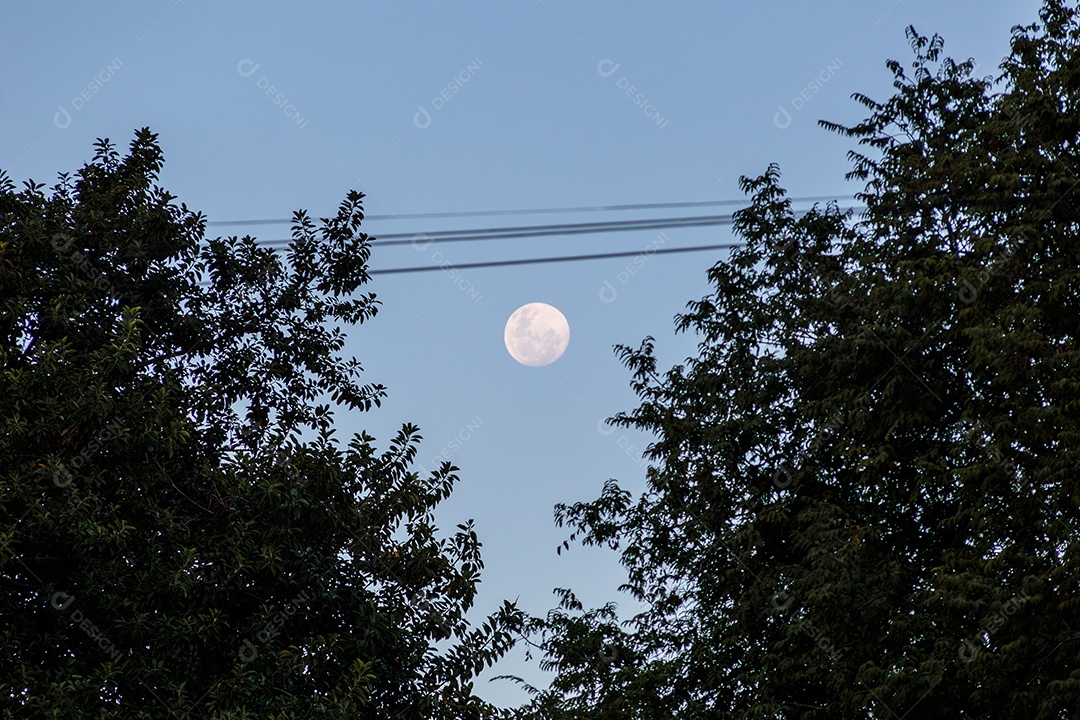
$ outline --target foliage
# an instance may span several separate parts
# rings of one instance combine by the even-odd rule
[[[556,518],[584,542],[618,549],[629,578],[624,589],[649,609],[620,624],[613,606],[587,611],[565,590],[561,606],[528,626],[555,678],[518,716],[552,718],[1066,718],[1080,706],[1080,478],[1080,201],[1080,10],[1049,0],[1037,26],[1017,27],[999,78],[976,78],[974,63],[941,59],[942,41],[908,30],[915,56],[911,71],[890,60],[896,93],[884,103],[856,94],[871,116],[853,127],[822,123],[858,141],[849,178],[865,181],[865,211],[859,216],[830,205],[795,214],[773,166],[760,178],[741,180],[752,201],[734,223],[745,244],[708,272],[714,290],[677,319],[677,327],[700,337],[698,355],[661,374],[651,341],[620,349],[642,403],[611,422],[652,432],[646,492],[635,499],[612,480],[594,502],[557,506]]]
[[[205,221],[155,184],[164,160],[155,135],[142,129],[123,158],[106,139],[75,177],[63,174],[50,195],[32,181],[20,192],[0,174],[0,354],[0,614],[0,705],[4,717],[107,718],[479,718],[492,710],[472,693],[472,678],[507,649],[519,613],[508,603],[476,629],[466,621],[483,563],[471,523],[440,538],[431,510],[451,492],[457,468],[447,463],[425,478],[410,470],[421,437],[407,424],[381,453],[366,433],[343,445],[334,437],[332,405],[359,412],[380,404],[385,388],[359,382],[360,365],[337,356],[344,343],[342,324],[362,323],[378,309],[374,293],[362,293],[371,239],[360,231],[363,195],[350,191],[336,215],[317,226],[304,212],[295,213],[291,245],[283,255],[257,245],[251,237],[204,240]]]

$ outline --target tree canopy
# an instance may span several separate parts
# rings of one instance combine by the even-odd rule
[[[421,435],[407,424],[382,451],[365,432],[341,443],[333,430],[334,408],[361,412],[380,404],[385,388],[361,382],[358,361],[340,357],[345,326],[376,315],[376,295],[363,291],[371,239],[360,229],[363,194],[350,191],[335,216],[316,223],[303,212],[295,213],[291,244],[282,254],[259,246],[251,237],[204,239],[206,221],[156,184],[164,160],[155,134],[142,129],[124,157],[107,140],[99,141],[93,160],[52,188],[28,181],[20,192],[0,173],[0,570],[0,706],[4,717],[107,718],[459,718],[487,716],[492,709],[471,692],[474,675],[506,651],[520,615],[509,602],[477,628],[466,621],[483,563],[471,522],[444,536],[434,525],[432,510],[452,491],[458,469],[448,463],[423,477],[411,469]]]
[[[796,214],[773,165],[760,177],[741,180],[751,204],[736,215],[734,229],[745,243],[708,271],[712,291],[677,318],[677,327],[700,338],[697,355],[666,371],[659,369],[651,337],[637,347],[619,347],[641,404],[610,422],[652,433],[646,488],[637,498],[610,480],[597,500],[556,507],[556,519],[580,541],[617,549],[628,575],[624,590],[647,607],[640,615],[621,621],[614,604],[586,610],[570,590],[560,590],[561,604],[528,628],[555,680],[519,717],[570,718],[1066,718],[1080,708],[1080,478],[1080,13],[1073,3],[1047,0],[1037,25],[1016,27],[998,77],[979,77],[974,62],[945,59],[942,40],[907,31],[915,54],[911,65],[888,61],[896,92],[884,102],[856,93],[869,116],[857,125],[821,124],[856,141],[849,179],[865,182],[863,212],[843,212],[833,203]]]

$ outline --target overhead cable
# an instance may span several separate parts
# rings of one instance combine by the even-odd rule
[[[741,247],[743,243],[727,243],[712,245],[642,250],[582,255],[548,257],[453,264],[436,264],[421,266],[368,270],[369,275],[397,274],[482,268],[592,260],[623,257],[656,255],[726,249]]]
[[[389,220],[521,215],[586,212],[597,212],[728,206],[747,204],[750,200],[745,198],[734,200],[627,204],[600,206],[582,206],[547,208],[529,208],[525,209],[431,212],[370,215],[365,216],[365,220]],[[215,221],[208,222],[207,226],[231,226],[289,224],[294,221],[290,218],[282,219],[262,219]],[[847,196],[809,196],[788,198],[794,203],[838,201],[854,199],[853,195]]]
[[[417,245],[422,244],[504,239],[511,239],[524,237],[557,236],[615,232],[714,226],[732,224],[735,214],[673,218],[661,218],[621,221],[523,226],[406,233],[392,233],[376,236],[371,245],[377,247],[410,244]],[[292,240],[276,239],[259,243],[267,247],[280,248],[286,247]],[[841,208],[842,213],[854,208]]]

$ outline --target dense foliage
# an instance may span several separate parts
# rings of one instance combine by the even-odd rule
[[[556,518],[584,542],[617,548],[628,574],[627,591],[649,609],[621,622],[614,605],[587,610],[566,590],[560,607],[530,625],[555,682],[518,715],[551,718],[1067,718],[1080,706],[1080,193],[1080,14],[1075,3],[1048,0],[1038,25],[1016,28],[999,77],[976,77],[974,63],[942,58],[942,40],[908,32],[916,55],[910,68],[891,60],[895,94],[884,103],[856,94],[870,117],[853,127],[822,123],[858,141],[849,178],[865,182],[863,213],[841,212],[834,203],[799,216],[780,186],[777,168],[741,183],[752,200],[734,224],[745,244],[708,272],[714,290],[677,319],[678,328],[700,337],[698,355],[665,372],[658,370],[653,341],[620,349],[642,404],[612,422],[654,433],[646,491],[635,499],[612,480],[597,501],[557,507]]]
[[[448,463],[425,478],[410,470],[420,437],[416,427],[405,426],[383,452],[364,433],[343,444],[334,437],[332,406],[360,412],[380,403],[384,388],[359,382],[360,365],[337,355],[344,343],[342,325],[364,322],[377,312],[374,294],[362,293],[371,239],[360,231],[362,194],[350,192],[336,216],[316,224],[303,213],[295,214],[291,245],[283,254],[258,246],[250,237],[204,240],[205,220],[156,185],[163,158],[155,136],[143,129],[124,158],[105,140],[76,176],[63,175],[50,194],[31,181],[19,192],[0,174],[0,641],[0,715],[12,718],[478,718],[491,710],[472,693],[472,678],[507,649],[519,614],[509,603],[477,629],[465,621],[482,567],[479,539],[468,524],[446,538],[433,526],[432,509],[451,492],[457,470]]]

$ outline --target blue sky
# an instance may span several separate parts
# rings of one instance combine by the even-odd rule
[[[204,0],[8,3],[0,7],[0,59],[8,69],[0,83],[0,164],[17,182],[29,178],[50,184],[91,157],[94,138],[107,137],[126,148],[136,127],[151,126],[167,153],[162,185],[213,221],[284,218],[302,207],[316,217],[330,215],[350,187],[364,191],[369,215],[738,199],[738,177],[758,175],[776,161],[792,196],[849,196],[862,189],[844,181],[851,141],[817,128],[818,118],[851,123],[863,116],[851,92],[887,99],[891,89],[886,58],[910,59],[903,28],[944,35],[947,55],[980,62],[979,74],[992,75],[1007,51],[1010,26],[1036,21],[1035,0],[882,0],[744,3],[570,2],[555,0],[492,3],[215,3]],[[389,400],[376,412],[337,415],[341,438],[364,429],[385,442],[404,421],[419,424],[425,439],[418,459],[430,468],[442,454],[461,467],[461,484],[438,513],[443,529],[474,517],[488,563],[477,611],[487,613],[507,597],[538,614],[553,606],[552,587],[573,587],[588,606],[614,599],[622,576],[614,554],[580,547],[556,557],[555,546],[567,536],[551,520],[554,503],[593,499],[609,477],[634,490],[643,486],[642,435],[598,428],[599,421],[636,403],[612,346],[655,335],[665,367],[694,353],[695,340],[672,332],[672,317],[708,291],[705,273],[723,252],[649,255],[649,249],[731,241],[730,229],[712,227],[419,246],[375,247],[373,269],[586,253],[642,251],[641,258],[377,276],[371,286],[384,304],[376,320],[350,332],[348,351],[363,361],[367,380],[389,386]],[[530,369],[516,363],[503,348],[503,325],[516,307],[541,301],[560,308],[572,326],[569,349],[553,366]],[[681,215],[652,212],[410,220],[370,219],[364,227],[371,234]],[[516,651],[497,668],[544,685],[543,675]],[[480,683],[479,694],[505,705],[524,699],[514,685]],[[271,240],[288,237],[287,225],[210,229]]]

